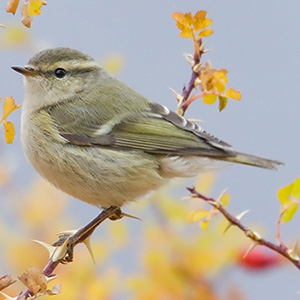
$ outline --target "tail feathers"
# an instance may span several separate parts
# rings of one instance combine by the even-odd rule
[[[235,163],[238,163],[253,166],[259,167],[272,170],[276,170],[279,165],[283,165],[283,163],[275,160],[272,160],[256,156],[243,153],[235,152],[234,153],[235,156],[229,157],[225,157],[224,160]]]

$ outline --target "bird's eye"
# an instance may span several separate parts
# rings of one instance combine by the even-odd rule
[[[54,73],[57,78],[61,79],[65,77],[67,73],[65,69],[61,68],[56,68],[58,69],[55,69]]]

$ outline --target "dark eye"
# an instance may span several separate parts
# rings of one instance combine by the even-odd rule
[[[58,69],[55,69],[54,73],[57,78],[61,79],[65,77],[67,73],[65,69],[61,68],[56,68]]]

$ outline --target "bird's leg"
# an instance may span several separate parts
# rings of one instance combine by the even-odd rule
[[[91,236],[94,231],[102,222],[108,218],[112,220],[116,220],[122,218],[123,216],[122,212],[120,208],[116,206],[111,206],[111,207],[104,209],[99,215],[86,225],[77,231],[73,234],[64,233],[60,235],[58,240],[52,245],[57,247],[62,245],[68,239],[69,239],[67,247],[67,252],[65,256],[61,262],[71,262],[73,259],[73,252],[74,248],[77,244],[82,242],[86,240],[87,238]]]

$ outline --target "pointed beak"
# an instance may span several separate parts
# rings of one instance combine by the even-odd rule
[[[38,72],[34,70],[34,69],[30,67],[26,67],[26,66],[24,67],[12,66],[12,69],[17,72],[20,73],[25,76],[37,76],[38,74]]]

